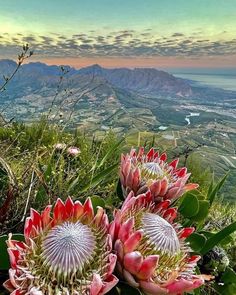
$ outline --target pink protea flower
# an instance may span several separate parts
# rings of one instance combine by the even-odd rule
[[[26,219],[24,232],[25,242],[16,241],[11,239],[11,233],[7,242],[10,259],[11,267],[9,271],[9,279],[4,284],[5,288],[10,291],[12,295],[21,295],[25,294],[36,295],[52,295],[57,294],[64,295],[69,294],[78,295],[83,294],[98,295],[105,294],[116,285],[118,279],[112,274],[116,263],[116,255],[111,253],[112,249],[112,242],[110,234],[108,234],[108,217],[100,206],[95,216],[91,201],[88,197],[83,206],[79,201],[73,202],[69,197],[65,203],[58,199],[51,215],[51,206],[47,206],[41,214],[33,209],[31,211],[30,217]]]
[[[181,294],[186,291],[190,291],[200,286],[204,283],[204,276],[198,276],[194,274],[194,269],[200,257],[195,255],[190,254],[191,250],[185,240],[194,230],[193,228],[183,228],[178,224],[173,222],[177,215],[177,209],[169,207],[171,200],[166,200],[156,204],[153,202],[153,198],[149,190],[147,193],[136,196],[131,192],[127,197],[120,210],[115,211],[114,216],[114,220],[111,224],[110,228],[110,232],[113,238],[114,246],[117,256],[117,271],[120,277],[125,280],[133,287],[142,289],[145,294],[153,295],[162,294]]]
[[[81,152],[79,148],[75,147],[69,147],[67,150],[67,152],[69,155],[74,157],[80,154]]]
[[[164,153],[160,155],[152,147],[146,155],[144,152],[144,148],[141,147],[137,154],[134,148],[128,155],[121,155],[120,179],[125,197],[131,190],[137,195],[145,192],[149,189],[157,202],[166,199],[172,199],[180,197],[185,192],[197,188],[199,185],[191,183],[187,184],[186,183],[190,175],[185,167],[177,169],[178,159],[174,160],[168,164],[166,161],[168,156]]]

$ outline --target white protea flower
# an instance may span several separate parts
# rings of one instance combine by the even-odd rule
[[[51,215],[51,206],[47,206],[41,214],[33,209],[31,211],[30,217],[26,219],[24,234],[25,238],[25,242],[15,241],[11,239],[11,233],[7,242],[10,259],[11,267],[9,271],[9,279],[3,285],[14,295],[81,295],[79,294],[101,295],[106,293],[115,286],[118,281],[116,277],[112,274],[116,263],[116,255],[112,253],[112,244],[111,237],[108,233],[108,218],[103,209],[99,207],[95,216],[90,198],[88,198],[83,206],[78,200],[74,203],[69,197],[65,203],[58,199]]]
[[[117,272],[122,279],[135,288],[140,288],[145,294],[154,295],[172,294],[178,295],[192,290],[201,286],[208,277],[195,274],[195,265],[201,256],[191,255],[191,250],[185,240],[194,230],[193,228],[183,228],[173,220],[177,217],[177,209],[170,207],[170,200],[166,200],[156,204],[153,201],[153,197],[149,191],[136,197],[132,191],[125,200],[120,210],[115,210],[114,215],[114,220],[111,224],[110,228],[110,232],[113,238],[114,248],[117,255]]]

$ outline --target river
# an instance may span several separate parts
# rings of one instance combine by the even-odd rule
[[[193,113],[191,111],[189,115],[186,115],[185,120],[186,122],[187,120],[187,125],[190,125],[191,124],[190,117],[193,117],[200,116],[200,113]]]

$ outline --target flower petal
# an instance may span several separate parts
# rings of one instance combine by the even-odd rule
[[[170,294],[175,294],[182,293],[186,291],[190,291],[201,286],[203,283],[204,285],[204,280],[201,278],[197,278],[193,280],[189,280],[183,279],[177,280],[174,282],[166,286],[166,287]]]
[[[84,204],[84,213],[86,217],[90,220],[92,220],[94,216],[94,212],[91,200],[92,199],[88,198],[87,199]]]
[[[67,218],[73,216],[74,212],[74,204],[71,198],[69,197],[68,197],[65,203],[65,211],[66,209]]]
[[[120,240],[116,240],[114,246],[115,253],[117,254],[119,260],[122,261],[124,256],[124,251],[123,244]]]
[[[76,200],[78,201],[75,201],[74,206],[74,216],[73,216],[75,220],[78,220],[83,214],[83,206],[80,201]]]
[[[42,227],[44,228],[48,226],[49,226],[50,221],[51,221],[50,215],[52,206],[50,205],[48,205],[44,210],[41,215],[42,221]]]
[[[137,272],[137,277],[142,280],[146,280],[150,279],[154,272],[157,266],[159,257],[158,255],[151,255],[144,259],[144,261],[142,263],[141,267],[138,273]]]
[[[105,294],[115,287],[119,281],[119,280],[116,276],[112,275],[103,283],[104,288],[103,286],[103,288],[101,293],[100,293],[101,295]]]
[[[192,234],[195,230],[195,228],[191,227],[187,228],[185,228],[180,231],[179,234],[180,239],[185,239]]]
[[[167,157],[166,153],[164,153],[160,156],[160,160],[165,162],[167,159]]]
[[[179,162],[179,159],[178,158],[169,163],[169,166],[173,167],[174,171],[177,167]]]
[[[125,241],[124,246],[124,251],[125,253],[132,252],[135,250],[136,250],[136,248],[141,240],[143,236],[143,231],[141,230],[139,230],[135,232]]]
[[[64,220],[65,216],[65,206],[61,199],[59,198],[58,198],[55,205],[53,212],[53,216],[54,224],[55,224],[59,223]]]
[[[168,180],[166,176],[161,180],[161,189],[159,194],[160,196],[164,196],[167,192],[168,188]]]
[[[144,291],[150,295],[163,295],[168,294],[168,293],[167,289],[161,287],[157,284],[154,283],[150,281],[142,281],[141,279],[140,284],[140,286]]]
[[[134,225],[134,218],[132,217],[130,218],[125,222],[121,225],[119,232],[118,237],[122,242],[125,242],[129,237],[132,233],[132,232]]]
[[[100,294],[100,292],[103,287],[102,279],[101,278],[99,274],[95,273],[93,274],[93,278],[90,289],[90,295],[96,295]]]
[[[125,269],[129,271],[132,274],[136,275],[139,271],[141,267],[143,260],[143,258],[140,252],[136,251],[135,252],[127,253],[124,257],[124,265]]]
[[[136,282],[132,274],[124,269],[123,271],[123,275],[125,279],[129,284],[131,286],[135,288],[138,288],[139,287],[139,283]]]

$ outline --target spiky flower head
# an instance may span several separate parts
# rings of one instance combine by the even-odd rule
[[[83,205],[78,201],[74,202],[69,198],[64,203],[58,198],[52,213],[51,206],[47,206],[41,214],[33,209],[31,211],[30,217],[26,219],[24,232],[25,242],[16,241],[11,239],[11,233],[7,242],[10,259],[11,267],[9,271],[9,279],[3,285],[14,295],[32,294],[33,295],[80,295],[82,294],[99,295],[107,293],[118,281],[116,277],[112,274],[116,263],[116,255],[111,253],[112,249],[112,241],[108,229],[109,224],[107,216],[102,208],[98,207],[96,215],[95,216],[90,198],[87,199]]]
[[[117,256],[117,271],[120,277],[127,281],[133,287],[142,289],[145,294],[153,295],[162,294],[178,294],[195,289],[204,283],[203,276],[198,276],[194,274],[194,269],[200,257],[195,255],[191,255],[191,250],[185,240],[194,230],[193,228],[183,228],[173,220],[177,217],[177,209],[170,207],[170,200],[166,200],[156,204],[153,202],[153,198],[149,190],[147,193],[136,196],[131,192],[127,197],[120,210],[115,211],[114,216],[114,220],[111,224],[110,228],[110,232],[113,238],[114,246]]]
[[[142,146],[136,154],[135,149],[131,149],[129,154],[121,156],[120,178],[125,197],[131,190],[137,195],[146,192],[150,190],[156,201],[160,201],[164,199],[172,199],[180,197],[185,192],[197,188],[198,184],[186,183],[190,175],[185,167],[177,169],[178,161],[180,160],[176,159],[169,163],[167,163],[167,157],[166,153],[159,155],[152,147],[146,155]]]

